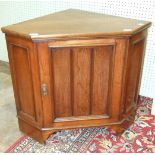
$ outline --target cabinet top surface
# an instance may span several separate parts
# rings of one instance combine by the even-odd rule
[[[51,14],[30,20],[23,22],[4,27],[1,30],[7,34],[12,34],[16,35],[23,36],[34,39],[45,38],[74,37],[105,36],[113,36],[111,35],[122,36],[131,35],[148,27],[151,25],[151,22],[120,17],[102,14],[73,9],[68,9],[70,10],[67,10]]]

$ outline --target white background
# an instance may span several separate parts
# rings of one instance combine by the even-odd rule
[[[142,79],[140,94],[145,96],[150,97],[155,99],[155,24],[154,26],[155,20],[155,0],[49,0],[51,1],[43,0],[33,1],[35,0],[26,1],[0,1],[0,27],[11,24],[19,22],[36,17],[43,15],[70,8],[74,8],[91,11],[96,12],[113,15],[131,18],[144,20],[153,22],[151,28],[149,29],[148,38],[144,63]],[[0,33],[0,60],[8,61],[6,46],[4,36],[4,34]],[[155,113],[155,108],[154,109],[154,115]],[[155,103],[154,106],[155,107]]]

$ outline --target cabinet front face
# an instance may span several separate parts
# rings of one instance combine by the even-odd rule
[[[65,122],[81,120],[93,120],[97,119],[102,120],[110,120],[114,118],[113,115],[118,115],[120,108],[120,89],[119,87],[121,83],[122,75],[122,60],[124,52],[123,47],[125,43],[118,43],[116,47],[116,41],[113,39],[103,39],[98,41],[94,40],[85,41],[57,42],[50,43],[48,46],[48,54],[50,81],[50,91],[52,95],[51,104],[52,102],[53,119],[53,123],[61,122]],[[118,85],[117,92],[112,86]],[[116,100],[112,102],[112,96],[114,96]],[[116,53],[121,47],[122,51],[121,50]],[[114,74],[116,75],[114,78]]]

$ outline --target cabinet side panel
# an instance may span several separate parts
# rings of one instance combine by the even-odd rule
[[[56,51],[52,50],[51,57],[53,63],[52,64],[53,71],[54,89],[54,95],[55,113],[55,117],[61,117],[70,116],[72,115],[71,100],[70,75],[70,50],[67,48],[59,48],[61,49],[56,49]]]
[[[23,38],[12,36],[8,36],[6,35],[7,46],[9,59],[10,68],[15,99],[18,119],[21,119],[30,124],[34,126],[41,126],[43,121],[42,118],[42,107],[40,89],[39,72],[38,67],[37,56],[37,52],[35,44],[30,40],[25,39]]]
[[[34,117],[34,98],[33,94],[32,79],[31,74],[30,63],[28,49],[14,45],[10,45],[12,50],[11,50],[13,58],[13,61],[14,73],[16,77],[17,88],[18,90],[18,94],[20,105],[20,111],[32,117]]]
[[[74,81],[74,103],[73,112],[74,116],[84,116],[89,115],[90,111],[90,75],[90,62],[91,50],[87,48],[74,48],[73,51],[73,63],[74,69],[73,67]]]
[[[140,54],[138,66],[138,74],[137,72],[138,76],[137,74],[136,86],[134,98],[134,101],[137,102],[138,97],[140,89],[141,81],[141,79],[143,67],[144,60],[145,48],[146,39],[142,38],[144,39],[140,41],[137,45],[137,48],[139,48],[134,50],[140,50],[141,51]]]
[[[102,46],[104,47],[100,47],[94,48],[93,68],[92,81],[92,100],[91,113],[95,115],[95,114],[99,115],[100,114],[108,114],[108,110],[107,112],[109,102],[108,100],[109,98],[111,78],[112,66],[113,46]]]
[[[140,72],[141,68],[141,63],[143,54],[144,46],[144,40],[144,39],[137,42],[132,45],[132,50],[130,52],[130,61],[129,68],[128,72],[129,70],[128,78],[127,93],[126,110],[130,109],[130,105],[131,107],[133,103],[136,102],[137,98],[137,89],[139,81],[140,80],[139,77]]]

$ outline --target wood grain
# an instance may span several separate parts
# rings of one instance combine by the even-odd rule
[[[141,69],[142,58],[143,54],[144,44],[145,40],[143,39],[133,44],[131,48],[133,48],[133,49],[130,54],[130,66],[128,72],[129,70],[128,83],[127,90],[126,107],[126,111],[129,111],[131,107],[137,100],[137,94],[138,96],[137,91],[138,91],[137,88],[140,80],[139,77]]]
[[[66,48],[65,49],[61,49],[51,50],[52,54],[52,56],[51,60],[53,63],[52,70],[53,68],[54,74],[53,72],[54,78],[54,95],[55,113],[55,117],[59,117],[70,116],[72,115],[71,100],[71,86],[70,80],[71,82],[70,71],[71,73],[70,64],[70,49]]]
[[[84,48],[74,48],[73,60],[74,72],[74,108],[73,115],[76,116],[89,115],[90,109],[88,108],[90,108],[89,104],[90,104],[90,68],[90,49]]]
[[[13,83],[14,94],[16,103],[17,115],[19,117],[26,121],[36,125],[42,125],[42,110],[40,93],[39,86],[39,82],[38,73],[39,75],[37,60],[37,56],[34,54],[36,53],[34,44],[31,42],[27,40],[21,39],[23,38],[18,38],[10,36],[6,36],[7,44],[9,60],[10,65],[11,75]],[[22,60],[23,57],[23,62]]]
[[[2,27],[2,31],[8,34],[14,35],[31,39],[35,40],[44,39],[76,38],[84,37],[85,38],[93,38],[107,36],[119,37],[122,36],[129,36],[145,29],[151,25],[151,23],[146,21],[132,19],[113,16],[91,12],[74,9],[69,9],[67,10],[51,14],[30,20],[16,24],[8,26]],[[131,31],[124,31],[124,29],[128,29],[130,27]],[[140,23],[141,25],[138,24]]]
[[[92,97],[91,99],[92,105],[91,110],[91,114],[97,115],[102,114],[108,114],[109,102],[109,97],[110,89],[112,88],[109,88],[111,80],[111,75],[113,64],[113,46],[101,46],[103,47],[94,48],[93,53],[94,51],[93,65],[93,73],[91,76],[93,77],[92,82],[92,95],[91,93]]]
[[[33,105],[34,100],[32,86],[32,81],[30,64],[26,62],[29,62],[28,50],[18,46],[14,45],[12,45],[13,55],[14,62],[14,66],[18,88],[20,100],[21,101],[19,102],[23,104],[20,104],[20,110],[25,113],[26,113],[32,117],[34,117],[34,103]],[[17,78],[20,77],[20,79]],[[26,81],[26,85],[25,83]]]

